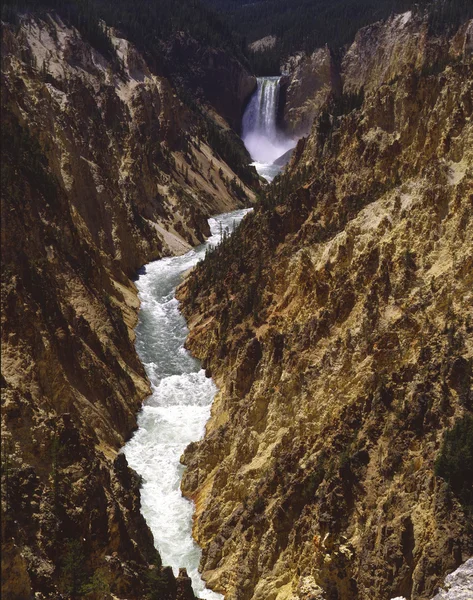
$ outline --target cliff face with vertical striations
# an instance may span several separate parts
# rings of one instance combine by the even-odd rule
[[[340,95],[342,88],[346,94],[356,94],[362,90],[371,91],[403,75],[414,67],[420,71],[441,69],[448,62],[471,51],[473,44],[473,35],[471,24],[465,23],[453,38],[446,36],[435,36],[430,33],[429,14],[421,11],[410,11],[400,15],[394,15],[386,21],[380,21],[360,30],[348,50],[334,53],[328,47],[317,49],[311,54],[299,53],[289,57],[282,66],[281,92],[282,96],[279,119],[283,129],[296,137],[308,135],[314,120],[322,111],[329,98]]]
[[[140,512],[139,481],[118,451],[136,426],[136,414],[150,386],[134,347],[134,331],[139,303],[132,278],[141,264],[166,255],[182,253],[203,240],[208,231],[207,217],[252,202],[253,192],[209,145],[208,132],[212,115],[194,112],[180,100],[169,81],[153,73],[140,53],[116,31],[109,32],[115,54],[112,61],[99,53],[74,29],[53,15],[22,17],[18,26],[2,25],[2,597],[21,600],[34,597],[141,598],[154,597],[184,600],[193,597],[187,577],[175,579],[170,570],[162,569],[151,534]],[[213,125],[214,136],[230,135],[221,119]],[[243,173],[250,185],[258,179],[249,169]]]
[[[321,109],[308,138],[298,143],[287,173],[277,181],[241,228],[192,273],[178,291],[190,326],[188,348],[201,359],[220,387],[204,440],[187,448],[183,491],[197,503],[194,535],[203,549],[203,576],[229,600],[370,600],[395,598],[430,599],[445,575],[472,555],[471,487],[464,494],[435,473],[446,431],[472,421],[473,305],[473,105],[472,22],[466,24],[450,39],[429,37],[421,22],[411,23],[409,13],[360,33],[344,59],[344,94]],[[426,49],[441,49],[434,57]]]
[[[309,134],[314,119],[331,95],[339,93],[341,87],[340,70],[329,48],[318,49],[308,56],[302,53],[290,57],[282,67],[283,76],[281,82],[281,102],[279,119],[282,127],[288,134],[298,137]]]

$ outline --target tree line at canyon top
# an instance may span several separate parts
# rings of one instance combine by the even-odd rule
[[[364,26],[386,18],[391,14],[411,10],[428,10],[430,30],[438,33],[451,31],[473,16],[473,3],[462,0],[340,0],[279,0],[246,2],[246,0],[181,0],[178,11],[173,0],[138,0],[133,3],[123,0],[112,2],[105,0],[6,0],[2,4],[2,19],[8,21],[27,10],[38,12],[54,9],[61,16],[76,26],[82,35],[105,56],[117,60],[109,38],[100,25],[101,20],[123,32],[137,47],[157,70],[167,74],[165,42],[181,31],[210,46],[226,50],[258,75],[273,75],[280,72],[281,65],[290,54],[299,51],[309,52],[328,44],[334,51],[352,42],[357,31]],[[267,36],[274,36],[275,44],[258,51],[251,51],[247,45]]]

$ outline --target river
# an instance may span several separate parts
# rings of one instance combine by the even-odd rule
[[[198,597],[209,600],[222,600],[223,596],[206,589],[198,570],[202,552],[192,537],[193,504],[181,495],[180,484],[184,468],[178,461],[189,443],[200,439],[204,434],[216,388],[212,380],[206,377],[200,363],[185,350],[184,345],[188,331],[185,320],[180,313],[175,291],[184,273],[205,256],[206,249],[217,244],[223,231],[233,229],[249,210],[244,209],[209,219],[212,234],[206,242],[182,256],[165,258],[147,265],[139,274],[137,284],[141,305],[136,333],[136,347],[152,385],[152,394],[146,401],[138,418],[138,429],[123,449],[129,464],[144,479],[141,491],[142,512],[152,532],[164,565],[171,565],[176,575],[180,567],[185,567],[192,579],[194,591]],[[245,112],[243,120],[243,139],[260,174],[270,182],[282,167],[273,163],[296,143],[279,132],[276,123],[280,77],[258,78],[257,88]]]
[[[150,263],[140,272],[137,283],[141,305],[136,333],[136,347],[152,385],[152,395],[146,400],[138,418],[138,429],[123,449],[129,464],[144,479],[141,491],[142,512],[152,532],[164,565],[171,565],[176,575],[179,567],[186,567],[196,595],[207,600],[220,600],[224,597],[207,589],[197,570],[202,552],[192,538],[192,524],[193,504],[181,496],[180,483],[184,468],[178,460],[189,443],[200,439],[203,435],[216,389],[212,380],[206,377],[200,363],[185,350],[184,344],[188,331],[185,320],[180,313],[175,291],[184,273],[204,257],[207,247],[218,245],[221,233],[227,229],[231,231],[242,219],[249,209],[244,209],[209,219],[211,235],[206,242],[182,256],[166,258]]]

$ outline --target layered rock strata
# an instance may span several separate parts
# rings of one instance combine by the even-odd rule
[[[444,576],[473,554],[473,538],[468,514],[471,509],[434,470],[447,430],[471,417],[473,406],[472,376],[473,353],[473,74],[470,21],[451,39],[426,44],[444,48],[448,60],[425,63],[409,60],[400,65],[391,42],[361,33],[344,63],[352,82],[349,92],[324,107],[306,140],[299,142],[286,175],[279,179],[241,228],[190,275],[178,292],[191,329],[187,346],[204,364],[220,388],[204,440],[189,447],[184,455],[183,491],[196,502],[195,537],[203,548],[202,569],[207,580],[229,600],[297,600],[319,598],[343,600],[388,600],[398,595],[417,600],[431,598]],[[398,46],[423,48],[422,28],[401,38]]]
[[[185,252],[208,234],[208,216],[250,203],[254,194],[210,147],[200,117],[183,104],[168,80],[153,73],[137,50],[117,32],[109,32],[116,55],[111,63],[57,16],[23,17],[18,26],[2,25],[2,566],[2,597],[9,599],[46,598],[193,598],[186,574],[176,581],[170,569],[163,570],[149,530],[140,512],[139,479],[128,467],[124,455],[117,453],[136,426],[136,414],[151,388],[134,347],[134,331],[139,303],[132,277],[143,263],[163,256]]]

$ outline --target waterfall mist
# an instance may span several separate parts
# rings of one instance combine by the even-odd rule
[[[257,89],[251,99],[243,117],[242,126],[242,139],[252,158],[259,173],[270,180],[281,170],[280,166],[274,165],[275,161],[289,150],[295,146],[295,141],[278,131],[276,123],[280,88],[280,77],[258,77],[257,82]]]

